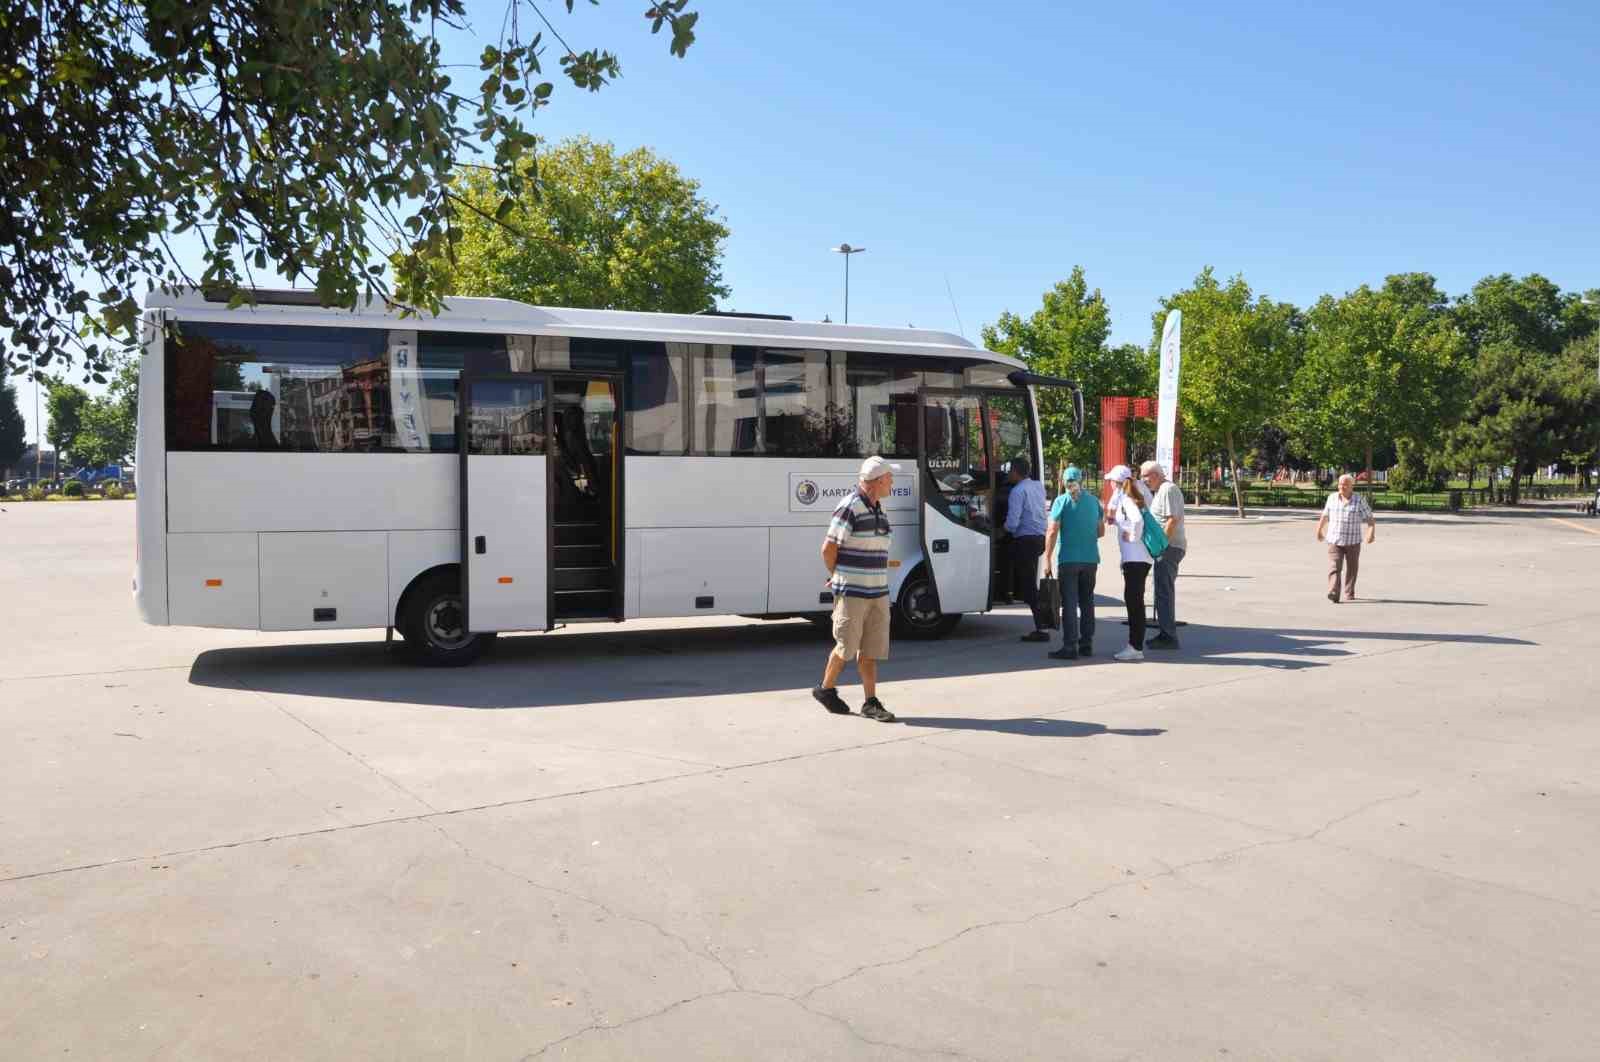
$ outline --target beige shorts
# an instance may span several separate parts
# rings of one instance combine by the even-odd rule
[[[888,659],[890,643],[889,597],[868,598],[841,596],[835,599],[833,611],[833,633],[836,641],[835,650],[845,660],[852,660],[858,655],[875,660]]]

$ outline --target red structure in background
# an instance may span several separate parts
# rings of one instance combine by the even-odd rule
[[[1128,423],[1133,418],[1156,419],[1159,408],[1158,399],[1150,397],[1108,396],[1101,399],[1101,434],[1100,457],[1102,474],[1119,464],[1127,464],[1129,459]],[[1176,478],[1176,468],[1180,458],[1181,424],[1174,439],[1173,468],[1164,470],[1169,477]]]

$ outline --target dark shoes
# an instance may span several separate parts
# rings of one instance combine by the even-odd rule
[[[1178,639],[1163,634],[1159,634],[1147,642],[1146,648],[1157,650],[1176,650],[1180,648],[1180,644]]]
[[[871,697],[864,703],[861,712],[863,717],[887,723],[897,722],[897,717],[890,713],[876,697]]]
[[[1079,643],[1077,651],[1079,656],[1084,657],[1089,657],[1093,655],[1092,643]]]
[[[1331,602],[1336,604],[1340,601],[1338,590],[1328,592],[1326,596]]]
[[[1047,642],[1051,639],[1048,632],[1041,630],[1035,630],[1021,637],[1020,640],[1024,642]]]
[[[1051,652],[1047,654],[1050,658],[1060,660],[1075,660],[1079,658],[1080,654],[1075,650],[1063,648]]]
[[[835,714],[850,714],[851,709],[842,699],[835,688],[818,686],[812,690],[813,697],[829,712]]]

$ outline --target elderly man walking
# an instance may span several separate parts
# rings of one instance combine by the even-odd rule
[[[1341,573],[1345,600],[1354,600],[1362,540],[1361,525],[1366,524],[1366,544],[1375,542],[1375,517],[1367,499],[1354,491],[1355,481],[1353,476],[1345,474],[1338,479],[1338,490],[1329,496],[1317,524],[1315,539],[1328,542],[1329,572],[1327,598],[1334,603],[1339,604]]]
[[[892,527],[880,504],[892,492],[894,467],[879,456],[871,456],[861,465],[856,489],[835,509],[820,551],[834,597],[833,626],[835,645],[826,665],[822,683],[811,692],[829,713],[850,714],[850,708],[835,688],[847,662],[855,658],[866,697],[860,713],[865,717],[888,723],[897,721],[876,696],[877,662],[888,657],[890,637],[889,629],[888,566]]]
[[[1168,540],[1168,548],[1153,562],[1154,592],[1158,634],[1148,642],[1147,648],[1159,650],[1175,650],[1181,647],[1177,636],[1175,606],[1175,580],[1187,549],[1185,524],[1184,497],[1179,487],[1167,478],[1161,465],[1155,461],[1146,461],[1141,465],[1140,476],[1153,495],[1149,511],[1161,523]]]

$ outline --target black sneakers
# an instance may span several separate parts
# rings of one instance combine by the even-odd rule
[[[1146,648],[1160,650],[1177,650],[1181,647],[1178,639],[1163,634],[1159,634],[1147,642]]]
[[[1041,630],[1034,630],[1028,634],[1021,636],[1020,640],[1024,642],[1047,642],[1051,639],[1048,632]]]
[[[833,714],[850,714],[851,710],[847,703],[840,697],[836,688],[819,686],[812,690],[813,697],[829,712]]]
[[[861,712],[863,717],[887,723],[897,722],[897,717],[890,713],[876,697],[871,697],[864,703]]]
[[[1079,658],[1079,652],[1064,647],[1053,651],[1046,654],[1051,658],[1059,660],[1075,660]]]

